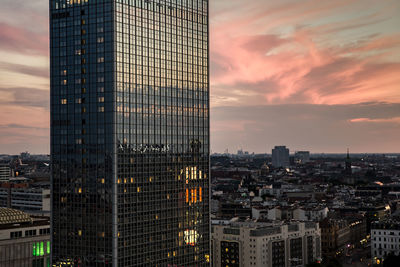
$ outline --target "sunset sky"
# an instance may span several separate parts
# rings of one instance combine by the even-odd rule
[[[400,0],[338,0],[332,1],[308,0],[210,0],[211,124],[211,152],[223,152],[227,147],[231,153],[241,148],[255,153],[270,152],[273,145],[286,145],[292,150],[309,150],[313,152],[345,152],[348,146],[352,152],[400,152]],[[33,153],[49,153],[49,97],[48,0],[1,0],[0,19],[0,153],[17,153],[27,150]]]

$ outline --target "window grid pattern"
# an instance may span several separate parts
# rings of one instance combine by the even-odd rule
[[[53,264],[64,262],[78,266],[112,266],[113,262],[121,266],[209,266],[210,243],[209,226],[209,109],[208,46],[208,1],[198,0],[157,1],[143,0],[50,0],[51,90],[51,118],[52,194]],[[117,249],[113,251],[113,235],[116,240]]]
[[[207,2],[199,1],[118,1],[116,3],[116,107],[117,111],[116,132],[118,147],[118,263],[125,266],[206,266],[209,253],[208,158],[209,153],[208,124],[208,51]]]
[[[51,149],[52,171],[52,249],[53,265],[62,262],[75,266],[112,266],[112,197],[114,140],[113,136],[114,84],[114,22],[113,18],[114,4],[112,0],[82,1],[50,0],[51,100]]]

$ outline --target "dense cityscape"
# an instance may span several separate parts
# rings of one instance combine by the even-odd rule
[[[290,152],[285,146],[277,146],[268,154],[255,154],[240,150],[235,154],[212,154],[211,159],[211,223],[212,260],[213,266],[318,266],[377,266],[385,262],[396,261],[400,251],[400,154],[311,154],[307,151]],[[0,155],[0,216],[1,226],[0,230],[1,266],[20,266],[33,262],[33,266],[42,266],[49,261],[50,249],[50,170],[48,155],[33,155],[25,152],[15,156]]]
[[[400,82],[399,1],[356,0],[352,1],[178,0],[4,0],[0,12],[0,267],[371,267],[400,267]]]

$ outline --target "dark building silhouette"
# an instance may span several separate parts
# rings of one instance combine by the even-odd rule
[[[352,174],[351,161],[350,155],[349,153],[349,149],[347,149],[347,154],[345,164],[345,173],[346,175],[350,175]]]

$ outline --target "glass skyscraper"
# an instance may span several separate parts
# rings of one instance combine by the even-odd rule
[[[208,0],[50,0],[51,104],[52,213],[52,265],[58,266],[209,266],[210,240],[209,213],[209,70],[208,47]]]

